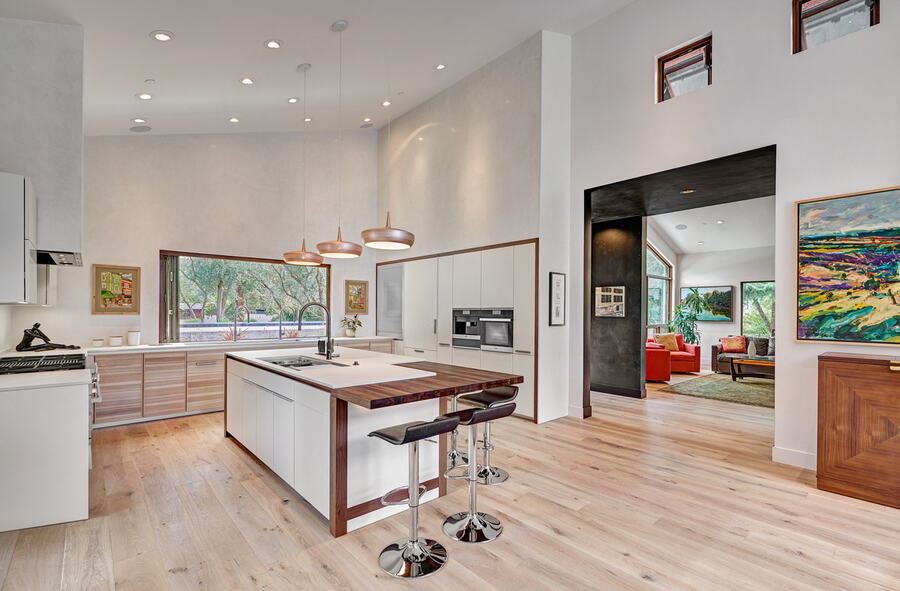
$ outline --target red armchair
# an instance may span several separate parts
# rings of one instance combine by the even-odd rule
[[[695,373],[700,371],[700,346],[685,343],[682,334],[676,334],[676,339],[679,350],[670,352],[670,371],[674,373]],[[663,346],[657,343],[653,339],[648,339],[646,346],[648,350],[660,348],[665,349]]]
[[[646,360],[645,367],[646,381],[652,381],[665,382],[671,379],[671,352],[662,347],[652,347],[648,345],[646,348]]]

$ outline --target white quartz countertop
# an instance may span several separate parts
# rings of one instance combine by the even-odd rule
[[[319,359],[324,359],[315,348],[302,348],[273,350],[239,351],[228,352],[231,358],[250,362],[259,367],[269,366],[271,370],[283,375],[295,377],[300,380],[334,389],[429,377],[437,375],[433,372],[398,366],[402,364],[425,361],[423,358],[389,354],[349,348],[337,346],[335,350],[335,357],[331,360],[338,365],[322,365],[296,369],[282,367],[266,361],[268,359],[303,356]]]
[[[91,374],[88,369],[81,370],[66,370],[0,375],[0,392],[73,385],[87,385],[91,383]]]
[[[195,351],[233,349],[262,350],[269,349],[294,350],[285,348],[286,345],[295,344],[299,346],[317,343],[323,336],[297,339],[246,341],[229,341],[151,344],[93,347],[86,346],[78,349],[65,349],[31,352],[18,352],[14,350],[0,352],[2,357],[68,354],[76,354],[80,353],[92,355],[123,354],[181,351]],[[392,337],[373,336],[369,337],[334,337],[335,344],[357,342],[380,341],[394,341]]]

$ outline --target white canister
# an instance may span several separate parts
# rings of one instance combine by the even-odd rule
[[[91,342],[91,346],[94,347],[103,347],[106,343],[105,339],[101,338],[93,338]]]
[[[109,346],[121,346],[123,343],[123,337],[121,336],[111,336],[108,338],[108,342]]]
[[[127,332],[127,344],[130,346],[135,346],[140,344],[141,340],[141,330],[131,330]]]

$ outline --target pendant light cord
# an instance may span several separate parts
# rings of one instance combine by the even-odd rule
[[[343,154],[342,131],[343,108],[342,97],[342,77],[343,55],[343,45],[342,41],[343,35],[343,31],[339,31],[339,112],[338,131],[339,153],[339,160],[338,164],[339,172],[339,231],[342,224],[343,183],[342,175],[343,171]]]
[[[307,138],[308,132],[304,129],[303,140],[303,194],[302,217],[302,239],[305,243],[305,232],[307,220],[307,212],[306,203],[308,191],[308,177],[307,154]],[[303,99],[304,122],[307,116],[307,85],[308,67],[303,72],[304,76]]]

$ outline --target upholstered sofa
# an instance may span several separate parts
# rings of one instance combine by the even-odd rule
[[[711,346],[711,369],[713,372],[731,375],[731,358],[745,358],[749,357],[746,347],[749,347],[750,339],[754,341],[758,352],[764,352],[763,356],[757,353],[756,357],[774,360],[774,339],[762,337],[746,337],[747,340],[745,349],[741,352],[724,352],[721,342]],[[774,377],[774,368],[760,366],[754,368],[754,371]]]
[[[675,373],[692,373],[700,371],[700,346],[685,343],[682,334],[675,334],[678,347],[678,351],[666,351],[670,353],[670,372]],[[656,342],[652,339],[647,339],[646,347],[648,351],[651,349],[661,349],[666,350],[664,346]]]

